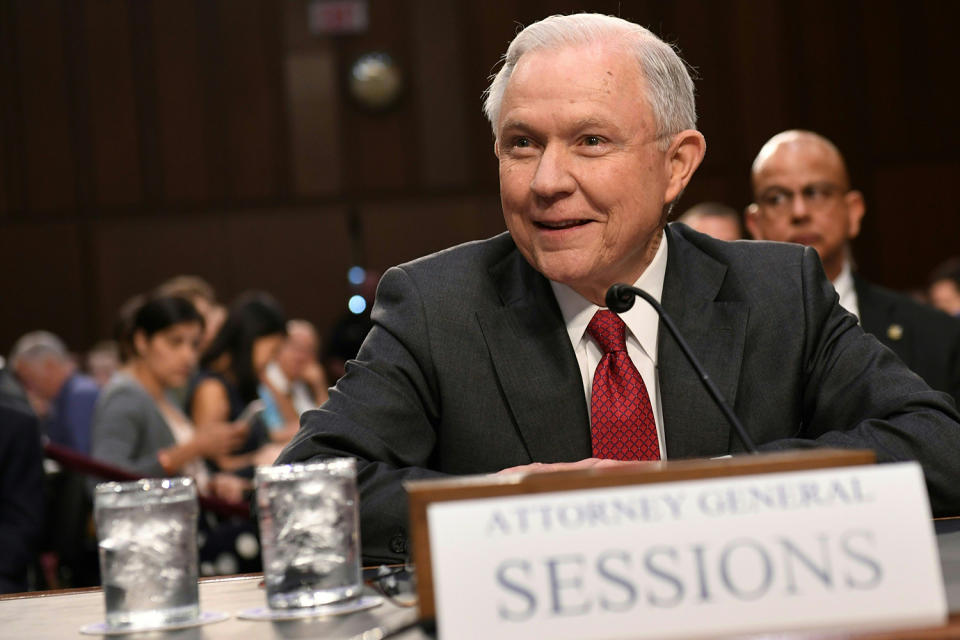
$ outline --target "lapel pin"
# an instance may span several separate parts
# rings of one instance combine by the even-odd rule
[[[890,340],[897,341],[901,339],[903,335],[903,329],[901,325],[897,324],[891,324],[887,329],[887,336]]]

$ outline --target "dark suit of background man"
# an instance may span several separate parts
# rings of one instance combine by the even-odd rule
[[[849,241],[858,236],[865,209],[863,194],[850,188],[848,172],[842,155],[832,142],[813,132],[793,130],[776,135],[764,145],[753,164],[752,175],[755,202],[748,207],[746,221],[751,234],[758,239],[793,242],[813,247],[819,255],[827,275],[838,292],[841,306],[857,316],[863,329],[891,349],[933,388],[950,393],[960,402],[960,321],[902,295],[868,282],[852,271]]]
[[[641,27],[614,17],[582,15],[548,18],[525,29],[514,39],[484,105],[494,130],[506,234],[447,250],[389,270],[379,284],[369,337],[321,409],[303,414],[301,430],[279,458],[280,463],[342,454],[358,458],[363,550],[366,563],[403,558],[406,552],[407,501],[401,482],[450,474],[491,473],[508,468],[544,470],[637,463],[595,459],[592,433],[591,392],[601,347],[585,330],[613,282],[635,283],[660,298],[752,435],[765,450],[815,446],[870,447],[884,460],[921,459],[936,512],[952,512],[960,503],[955,460],[960,459],[960,424],[948,396],[932,390],[858,327],[854,318],[842,310],[813,250],[788,244],[721,242],[679,225],[665,226],[666,216],[704,156],[705,138],[696,130],[692,80],[672,48]],[[642,302],[623,315],[627,328],[626,352],[646,384],[661,458],[716,457],[743,449],[654,313]]]

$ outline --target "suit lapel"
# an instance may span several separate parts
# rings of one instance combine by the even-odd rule
[[[876,294],[872,287],[854,273],[853,278],[860,318],[860,324],[865,332],[873,335],[882,343],[893,350],[902,358],[909,361],[907,343],[904,337],[903,327],[896,322],[896,315],[894,306],[889,299],[885,300]]]
[[[515,251],[490,270],[503,304],[499,309],[479,311],[477,316],[504,395],[532,461],[546,462],[579,460],[591,455],[588,415],[578,365],[560,312],[547,280],[529,266],[520,253]]]
[[[749,309],[745,302],[718,300],[728,266],[705,254],[669,226],[667,232],[669,252],[662,303],[717,387],[730,405],[734,407],[743,354]],[[731,428],[662,322],[659,337],[658,367],[664,428],[668,458],[710,457],[728,453],[731,449],[742,450],[742,446],[735,438],[731,440]]]

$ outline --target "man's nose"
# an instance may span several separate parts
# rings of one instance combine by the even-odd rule
[[[802,192],[792,193],[790,205],[792,218],[796,220],[800,220],[809,216],[809,209],[807,201]]]
[[[531,190],[538,196],[545,199],[553,199],[567,195],[575,190],[576,183],[570,171],[569,163],[570,159],[564,149],[558,145],[548,145],[539,159],[538,166],[530,185]]]

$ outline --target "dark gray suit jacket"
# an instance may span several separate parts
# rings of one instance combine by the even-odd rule
[[[923,378],[932,388],[950,393],[956,402],[960,402],[960,321],[938,310],[916,302],[906,296],[868,282],[854,274],[854,286],[858,301],[861,325],[865,331],[876,336],[880,342],[895,352],[907,366]]]
[[[525,262],[508,234],[464,245],[390,269],[382,278],[372,316],[374,326],[358,355],[321,409],[304,414],[300,431],[278,462],[305,460],[319,456],[346,455],[358,457],[364,556],[367,562],[394,560],[405,554],[406,500],[401,481],[451,474],[485,473],[531,462],[575,461],[591,456],[588,413],[576,359],[548,281]],[[951,399],[930,389],[843,311],[814,251],[795,245],[747,242],[721,243],[678,224],[667,228],[669,252],[662,303],[756,442],[768,450],[819,445],[875,449],[881,461],[919,459],[924,465],[933,506],[938,513],[960,511],[960,487],[953,465],[960,457],[960,427]],[[658,371],[668,458],[708,457],[739,451],[743,448],[666,331],[660,331]]]

